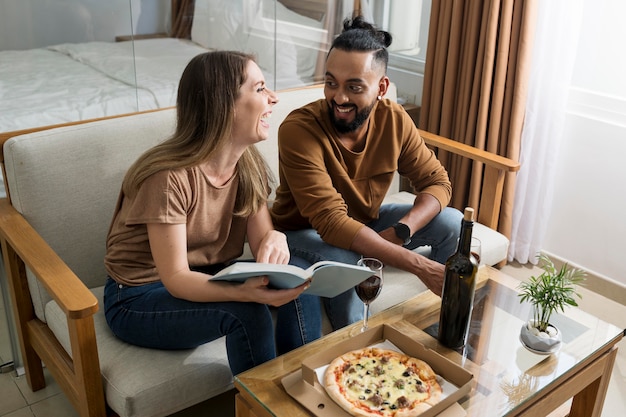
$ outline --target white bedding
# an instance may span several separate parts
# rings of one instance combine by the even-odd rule
[[[116,43],[96,42],[57,45],[46,48],[18,51],[0,51],[0,132],[10,131],[171,106],[175,105],[178,82],[185,66],[192,57],[207,50],[189,41],[170,38],[139,40],[133,42],[120,42]],[[135,64],[138,75],[135,80]]]
[[[188,40],[172,38],[157,38],[116,43],[98,42],[63,44],[49,47],[49,49],[65,54],[75,60],[91,67],[110,77],[130,85],[135,85],[152,93],[158,107],[166,107],[175,105],[178,82],[186,65],[195,56],[208,50]]]
[[[33,127],[61,123],[134,111],[139,107],[154,108],[155,104],[152,94],[144,90],[139,90],[111,78],[62,54],[44,49],[35,49],[22,51],[0,51],[0,131],[4,132]]]

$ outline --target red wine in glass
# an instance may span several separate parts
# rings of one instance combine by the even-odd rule
[[[377,298],[381,291],[383,282],[383,265],[380,260],[373,258],[361,258],[357,264],[360,266],[366,266],[371,270],[373,274],[361,283],[355,286],[355,290],[358,296],[364,304],[364,313],[363,322],[360,332],[367,330],[368,326],[369,306],[371,302]]]
[[[477,264],[480,264],[480,255],[476,252],[472,251],[471,254],[475,259],[476,257]]]
[[[363,303],[368,303],[376,299],[380,293],[382,286],[382,279],[376,275],[372,275],[364,281],[359,284],[355,287],[357,295]]]

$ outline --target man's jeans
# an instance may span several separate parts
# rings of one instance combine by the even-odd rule
[[[453,254],[456,249],[462,216],[461,212],[453,208],[446,207],[427,225],[413,234],[411,242],[404,247],[412,250],[421,246],[431,246],[429,258],[444,264],[449,256]],[[309,265],[322,260],[332,260],[352,264],[356,264],[362,255],[355,252],[330,245],[324,242],[314,229],[304,229],[296,231],[286,231],[289,246],[291,255],[307,261]],[[323,303],[332,326],[335,330],[363,319],[362,304],[353,290],[349,290],[331,299],[323,298]],[[388,228],[397,222],[413,207],[409,204],[391,204],[380,207],[379,218],[366,225],[377,232]]]

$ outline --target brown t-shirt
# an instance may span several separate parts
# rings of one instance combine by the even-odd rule
[[[400,105],[387,99],[378,101],[373,109],[363,151],[355,153],[343,146],[330,120],[327,101],[321,99],[292,112],[280,126],[278,135],[280,162],[279,170],[280,182],[271,211],[274,226],[279,230],[297,230],[313,227],[326,243],[343,248],[349,248],[355,236],[364,224],[378,218],[380,207],[396,172],[408,179],[416,192],[430,194],[439,201],[441,208],[446,207],[451,197],[451,184],[446,170],[424,142],[410,117]]]
[[[138,192],[132,199],[121,193],[108,234],[105,266],[109,275],[118,282],[132,286],[158,281],[159,278],[150,249],[146,224],[151,223],[174,224],[187,224],[187,256],[190,267],[199,267],[231,261],[242,254],[246,231],[247,218],[232,216],[238,187],[238,178],[235,174],[223,187],[214,187],[199,167],[184,169],[163,171],[149,177],[142,185]]]

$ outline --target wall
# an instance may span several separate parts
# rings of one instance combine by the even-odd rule
[[[0,0],[2,11],[0,15],[0,50],[22,50],[69,42],[104,41],[109,42],[114,41],[115,36],[147,33],[164,32],[169,24],[169,0],[4,0]]]
[[[626,233],[626,223],[624,219],[626,168],[623,156],[626,152],[626,55],[622,51],[626,33],[623,17],[626,13],[626,3],[622,0],[585,0],[584,19],[570,94],[563,143],[558,158],[554,200],[546,237],[543,246],[544,250],[564,260],[577,265],[601,277],[626,287],[626,275],[621,264]]]

